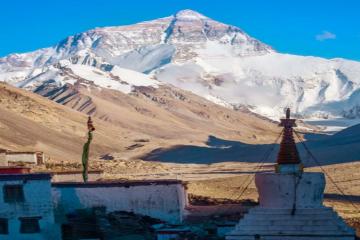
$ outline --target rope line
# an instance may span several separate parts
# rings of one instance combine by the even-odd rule
[[[272,144],[267,150],[264,154],[263,156],[254,169],[254,172],[256,172],[260,170],[263,166],[265,162],[269,157],[275,146],[275,145]],[[242,189],[245,184],[245,182],[253,175],[249,175],[243,182],[241,185],[236,188],[237,189]],[[276,144],[281,136],[283,132],[282,130],[278,136],[275,141],[274,144]],[[229,198],[233,198],[236,193],[235,191],[235,193]],[[238,199],[237,197],[236,199]]]
[[[356,210],[360,212],[360,210],[356,204],[349,198],[348,198],[349,196],[337,185],[335,181],[330,175],[322,166],[318,160],[312,153],[308,147],[305,143],[304,140],[298,132],[294,131],[295,134],[306,151],[309,156],[311,157],[321,170],[327,177],[330,181],[335,187],[338,192],[343,196],[348,199],[351,204]]]
[[[238,197],[235,198],[235,201],[239,200],[243,195],[249,187],[250,185],[253,181],[255,177],[255,173],[258,172],[264,165],[266,161],[270,156],[275,147],[277,142],[278,142],[284,131],[283,129],[277,137],[273,144],[271,144],[267,151],[264,154],[254,171],[254,172],[256,172],[252,175],[247,176],[247,177],[240,186],[235,189],[239,189],[243,188]],[[229,210],[233,210],[231,209],[235,206],[230,206],[229,209],[226,210],[227,213],[228,211]],[[244,188],[243,189],[244,184],[250,179],[250,181],[246,184]],[[231,196],[231,198],[236,194],[236,193]]]
[[[262,168],[270,156],[276,145],[276,144],[282,135],[284,131],[283,129],[278,136],[273,144],[271,144],[271,145],[267,152],[264,153],[263,157],[259,163],[258,167],[257,167],[255,172],[256,172]],[[251,183],[254,178],[255,178],[255,174],[251,175],[248,176],[251,177],[251,181],[248,183],[244,189],[244,190],[237,199],[239,199],[242,195],[242,193],[246,191],[248,187]]]

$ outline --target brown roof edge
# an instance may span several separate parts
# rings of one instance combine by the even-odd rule
[[[50,174],[55,175],[59,175],[74,174],[82,174],[82,171],[80,170],[71,170],[67,171],[53,171],[49,172]],[[104,173],[104,171],[102,170],[90,170],[89,169],[88,174],[97,173]]]
[[[139,186],[160,185],[167,185],[180,184],[184,186],[184,182],[183,182],[179,180],[131,180],[129,181],[103,181],[85,182],[87,183],[81,182],[60,182],[52,183],[52,187],[64,188],[69,187],[89,188],[96,187],[122,187]]]
[[[6,154],[10,155],[21,154],[33,154],[42,153],[44,152],[38,151],[18,151],[20,152],[12,151],[6,151]]]
[[[50,174],[40,173],[32,173],[28,174],[0,174],[0,179],[1,181],[14,180],[49,180],[51,179],[51,175]]]

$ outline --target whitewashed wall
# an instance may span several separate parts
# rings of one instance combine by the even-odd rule
[[[6,157],[7,162],[21,162],[37,164],[37,158],[36,153],[10,153],[12,154],[7,154]]]
[[[9,230],[9,235],[0,235],[0,240],[45,240],[50,239],[55,240],[60,239],[60,231],[59,227],[55,225],[53,210],[53,204],[51,196],[51,185],[49,177],[41,177],[44,179],[33,180],[29,175],[21,177],[17,177],[11,176],[12,180],[6,179],[6,176],[0,174],[0,218],[8,218]],[[4,203],[4,197],[3,186],[7,184],[23,184],[23,186],[25,201],[21,203]],[[39,221],[41,232],[37,234],[20,234],[20,217],[36,217],[38,216],[42,217]]]
[[[184,186],[180,183],[171,183],[167,184],[163,183],[137,183],[135,184],[130,182],[125,185],[113,183],[79,184],[60,184],[54,183],[52,189],[56,215],[63,215],[78,209],[96,207],[102,206],[106,208],[108,212],[115,211],[127,211],[160,219],[172,223],[180,223],[183,219],[185,211],[185,206],[187,201]]]
[[[6,153],[4,152],[0,152],[0,166],[8,166],[8,162],[6,157]]]
[[[307,208],[319,208],[323,207],[323,194],[325,187],[325,177],[323,173],[309,172],[305,172],[300,176],[292,174],[262,173],[256,174],[255,179],[255,183],[259,193],[259,202],[261,207],[270,208],[278,208],[293,209],[294,203],[297,209]]]

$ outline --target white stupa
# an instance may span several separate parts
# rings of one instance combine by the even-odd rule
[[[317,172],[303,172],[303,168],[299,156],[293,136],[293,126],[295,126],[295,119],[290,119],[290,109],[287,109],[286,118],[281,120],[281,124],[284,128],[283,133],[283,137],[280,146],[275,172],[267,173],[257,173],[255,176],[255,182],[259,195],[259,206],[252,208],[236,226],[235,229],[226,236],[226,240],[253,240],[257,239],[266,240],[355,240],[355,233],[332,208],[323,206],[323,194],[325,187],[325,178],[323,173]]]

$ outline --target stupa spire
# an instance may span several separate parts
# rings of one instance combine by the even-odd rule
[[[283,134],[282,139],[280,144],[280,148],[277,159],[277,163],[278,165],[289,164],[300,164],[301,162],[296,145],[293,134],[293,127],[296,127],[295,119],[291,119],[290,116],[290,108],[287,108],[286,113],[286,118],[282,119],[281,118],[281,122],[279,126],[283,126]]]
[[[257,172],[255,175],[255,183],[259,197],[259,205],[250,209],[246,215],[241,219],[233,231],[226,234],[226,240],[240,240],[259,239],[266,240],[271,239],[282,240],[297,239],[308,240],[355,240],[355,231],[351,228],[330,208],[323,205],[323,194],[325,187],[325,175],[321,172],[304,172],[295,143],[293,133],[293,127],[296,126],[295,119],[291,119],[290,113],[290,109],[287,109],[285,118],[281,120],[280,126],[284,128],[275,172]]]

